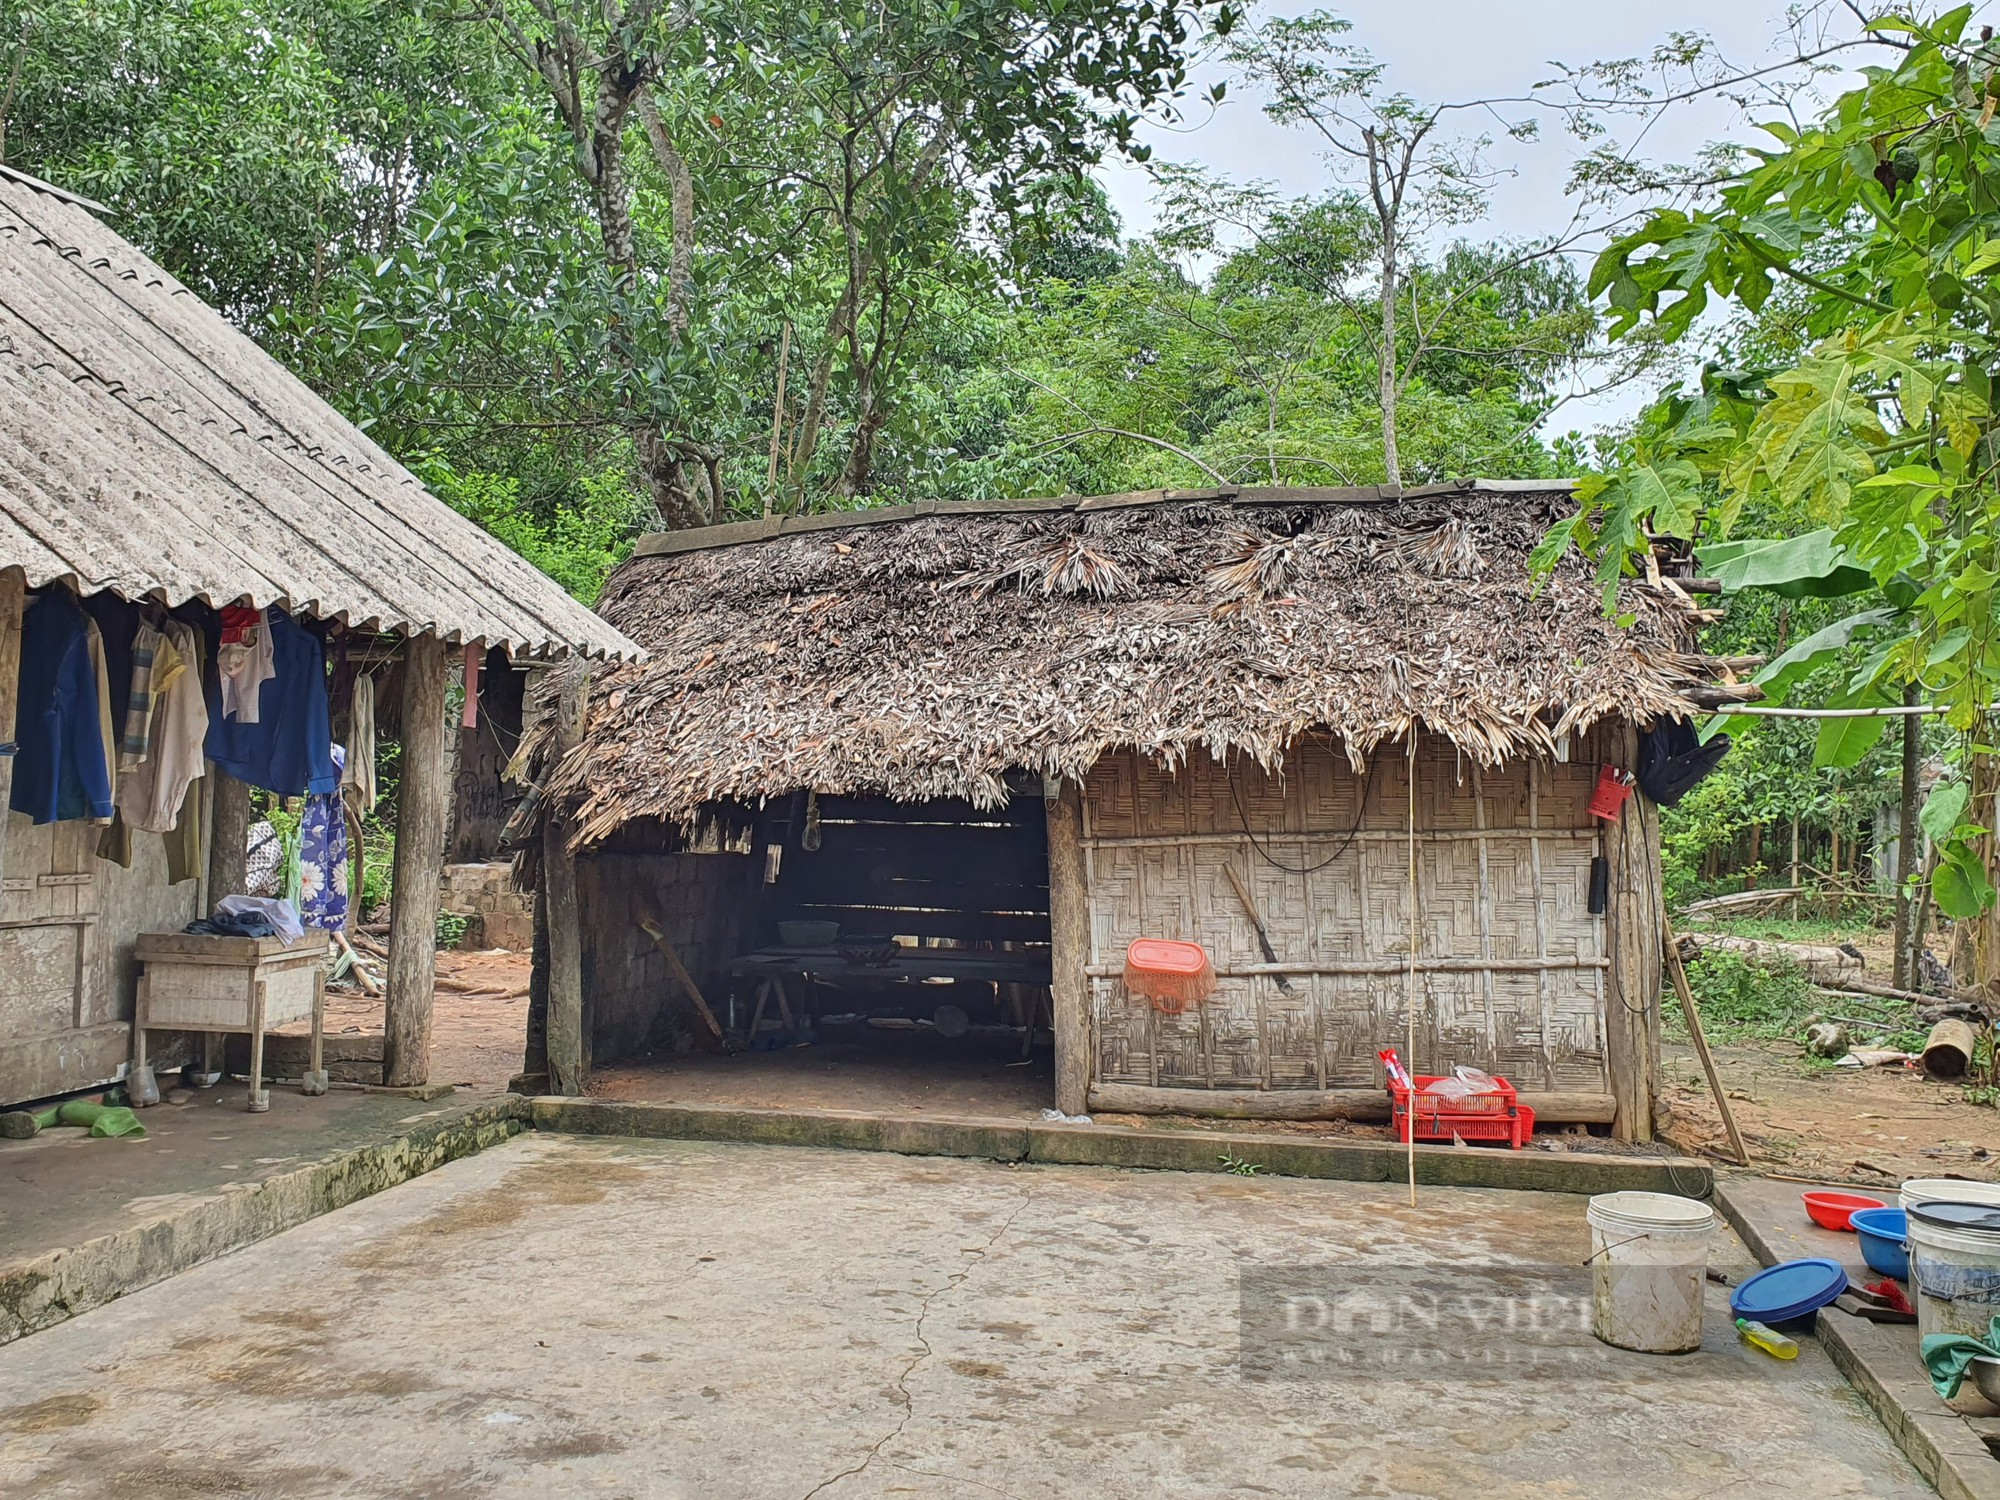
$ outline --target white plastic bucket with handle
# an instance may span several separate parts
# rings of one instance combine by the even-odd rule
[[[1714,1227],[1713,1209],[1705,1202],[1672,1195],[1633,1191],[1591,1197],[1585,1214],[1591,1230],[1591,1264],[1593,1271],[1593,1332],[1599,1340],[1616,1347],[1647,1353],[1684,1353],[1701,1347],[1708,1249]]]
[[[1940,1178],[1907,1180],[1901,1186],[1899,1197],[1901,1207],[1906,1211],[1926,1203],[1939,1202],[1967,1202],[2000,1206],[2000,1184]]]
[[[1988,1337],[1993,1316],[2000,1313],[2000,1231],[1927,1224],[1913,1214],[1908,1217],[1910,1285],[1917,1312],[1919,1338],[1935,1334],[1962,1334],[1983,1340]]]

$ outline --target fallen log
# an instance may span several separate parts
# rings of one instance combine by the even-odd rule
[[[1678,936],[1682,958],[1696,957],[1709,952],[1733,953],[1754,962],[1767,963],[1783,960],[1797,964],[1813,982],[1840,988],[1848,987],[1841,982],[1860,976],[1864,968],[1864,961],[1857,951],[1844,947],[1739,938],[1730,935],[1683,931]]]

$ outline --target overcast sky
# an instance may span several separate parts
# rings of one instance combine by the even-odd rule
[[[1348,40],[1366,47],[1388,66],[1388,85],[1428,101],[1523,93],[1558,71],[1552,63],[1643,56],[1664,39],[1669,28],[1706,32],[1734,64],[1754,66],[1774,59],[1782,40],[1786,0],[1679,0],[1669,8],[1617,0],[1347,0],[1325,6],[1354,23]],[[1262,114],[1261,99],[1233,90],[1219,108],[1198,108],[1179,129],[1150,128],[1145,136],[1160,160],[1201,164],[1236,178],[1270,180],[1288,194],[1322,192],[1332,180],[1306,133],[1277,126]],[[1490,220],[1466,231],[1476,237],[1533,237],[1569,222],[1572,211],[1563,189],[1576,143],[1558,129],[1546,129],[1540,141],[1521,146],[1503,140],[1493,154],[1520,169],[1493,192]],[[1642,154],[1654,160],[1687,161],[1710,139],[1754,139],[1737,108],[1716,99],[1683,106],[1652,127]],[[1151,186],[1144,171],[1129,164],[1111,164],[1102,175],[1128,235],[1143,234],[1152,222]],[[1630,416],[1650,393],[1627,390],[1564,408],[1553,426],[1589,429]],[[1316,7],[1298,0],[1277,0],[1257,13],[1298,14]],[[1225,75],[1212,65],[1197,75],[1201,84]]]

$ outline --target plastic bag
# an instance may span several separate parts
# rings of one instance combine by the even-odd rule
[[[1425,1087],[1424,1093],[1429,1096],[1436,1096],[1455,1101],[1468,1097],[1477,1091],[1465,1081],[1455,1076],[1438,1077]]]
[[[1454,1069],[1455,1079],[1465,1085],[1464,1094],[1487,1094],[1500,1092],[1500,1085],[1493,1077],[1480,1070],[1465,1066],[1459,1066]]]

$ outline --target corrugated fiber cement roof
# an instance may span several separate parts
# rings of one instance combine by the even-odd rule
[[[234,326],[90,213],[83,200],[0,168],[0,566],[22,565],[31,587],[68,579],[85,593],[109,588],[128,598],[274,604],[358,628],[501,645],[516,655],[636,656],[639,648],[538,570],[426,490],[417,479]]]

